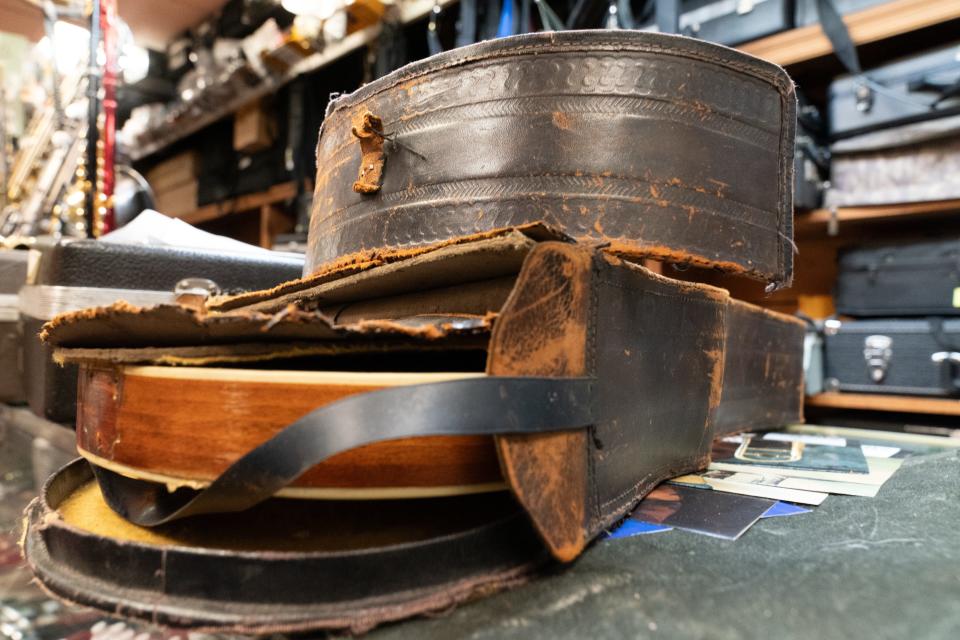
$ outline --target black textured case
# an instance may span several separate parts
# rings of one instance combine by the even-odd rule
[[[960,238],[946,240],[848,249],[840,254],[835,299],[836,309],[839,314],[857,317],[928,316],[960,315]]]
[[[868,71],[861,75],[849,75],[838,78],[831,84],[828,98],[831,137],[841,138],[904,124],[937,118],[960,113],[960,96],[945,97],[943,91],[960,80],[960,42],[946,47],[926,52]]]
[[[827,389],[840,391],[937,396],[960,396],[960,319],[941,320],[934,319],[895,319],[867,320],[829,323],[825,332],[825,384]]]
[[[59,244],[43,251],[34,284],[50,286],[163,291],[172,291],[178,282],[185,278],[207,278],[217,283],[222,290],[248,290],[268,288],[281,282],[299,277],[303,267],[303,258],[290,254],[268,253],[232,253],[108,243],[90,240],[83,240]],[[61,367],[52,362],[52,350],[37,339],[41,326],[50,318],[21,314],[23,333],[23,372],[28,404],[35,413],[55,422],[70,423],[75,419],[77,368],[72,365]]]
[[[798,94],[798,117],[794,155],[794,205],[796,209],[807,210],[819,208],[822,203],[830,166],[830,153],[826,143],[826,125],[819,110],[816,106],[808,102],[802,94]]]
[[[18,315],[17,294],[26,279],[28,259],[28,252],[22,251],[2,250],[0,254],[0,372],[0,402],[15,404],[25,400],[22,382],[22,356],[21,347],[22,341]]]
[[[682,34],[730,46],[739,44],[777,33],[793,27],[793,0],[760,0],[752,4],[723,2],[716,0],[685,0],[680,3],[682,11],[680,21]],[[713,10],[708,13],[714,17],[702,21],[694,18],[696,10],[708,9],[712,6]]]

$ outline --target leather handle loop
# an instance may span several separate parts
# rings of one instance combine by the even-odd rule
[[[154,526],[197,514],[242,511],[266,500],[314,466],[339,453],[375,442],[420,436],[526,434],[582,429],[595,423],[594,386],[593,378],[487,377],[396,387],[355,395],[314,410],[283,429],[277,435],[240,458],[206,488],[198,492],[184,488],[170,493],[163,485],[129,478],[95,466],[94,471],[107,504],[123,517],[141,526]]]

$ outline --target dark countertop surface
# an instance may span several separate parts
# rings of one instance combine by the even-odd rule
[[[367,635],[370,639],[599,638],[741,639],[924,638],[960,639],[960,451],[907,459],[874,499],[833,495],[811,513],[760,520],[737,541],[722,540],[678,530],[628,538],[597,541],[573,564],[548,573],[517,589],[472,602],[441,615],[388,625]],[[0,428],[0,532],[0,569],[0,604],[43,597],[16,556],[15,541],[23,505],[32,496],[31,461],[38,462],[36,445],[11,430]],[[146,638],[187,637],[154,629]],[[69,455],[61,450],[51,461]]]
[[[397,638],[705,638],[715,639],[784,638],[960,638],[960,451],[908,459],[873,499],[833,495],[811,513],[761,520],[735,542],[677,530],[629,538],[598,541],[574,565],[518,589],[469,604],[437,619],[409,621],[381,629],[368,636],[377,640]]]

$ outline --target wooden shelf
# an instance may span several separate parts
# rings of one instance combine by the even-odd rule
[[[960,18],[960,0],[897,0],[863,10],[844,17],[853,41],[859,45],[878,41]],[[829,55],[833,52],[833,48],[820,26],[816,24],[784,32],[742,45],[738,48],[746,52],[783,66],[791,65],[812,60]]]
[[[244,229],[247,236],[244,240],[266,248],[272,248],[277,235],[292,230],[295,222],[293,216],[278,205],[294,198],[297,192],[295,182],[287,182],[276,185],[265,191],[248,194],[229,200],[201,207],[189,213],[176,217],[193,225],[213,222],[215,226],[223,227],[225,223],[229,224],[230,232],[224,228],[217,231],[234,237],[238,229]],[[235,214],[246,214],[242,217],[229,222],[224,219]],[[251,212],[257,215],[251,218]],[[254,227],[250,228],[250,223],[254,223]]]
[[[340,41],[329,44],[322,51],[303,60],[285,74],[267,78],[258,86],[226,103],[222,107],[205,113],[199,117],[175,124],[168,134],[156,140],[128,150],[132,159],[136,161],[155,153],[251,103],[276,91],[300,75],[315,71],[375,40],[380,35],[381,25],[377,24],[349,35]],[[960,18],[960,0],[896,0],[844,17],[852,37],[857,44],[873,42]],[[832,54],[832,46],[817,24],[778,34],[739,46],[741,50],[784,66],[819,58]],[[398,5],[401,23],[412,22],[427,16],[434,6],[434,0],[405,0]],[[451,4],[457,0],[440,0],[441,5]]]
[[[136,161],[149,156],[231,114],[265,96],[275,93],[282,87],[301,75],[315,71],[348,54],[365,46],[378,38],[382,28],[380,23],[352,33],[339,41],[327,44],[323,50],[304,59],[295,65],[286,74],[267,77],[257,86],[227,102],[218,109],[208,111],[199,117],[176,123],[167,134],[156,140],[127,150],[132,160]],[[397,4],[400,22],[406,24],[427,16],[435,5],[434,0],[404,0]],[[456,0],[440,0],[441,5],[450,4]]]
[[[805,404],[811,407],[912,413],[960,416],[960,400],[909,396],[829,392],[807,397]]]
[[[960,199],[951,200],[901,204],[854,207],[840,207],[836,209],[836,219],[838,223],[891,221],[912,217],[937,214],[947,214],[960,213]],[[834,218],[834,212],[829,209],[820,209],[808,212],[795,214],[795,232],[798,236],[805,232],[820,231],[826,228]]]
[[[203,206],[191,212],[176,217],[190,224],[194,225],[218,219],[231,214],[260,208],[264,206],[286,201],[296,196],[296,186],[294,182],[288,182],[275,185],[266,191],[253,193],[241,196],[234,199]]]

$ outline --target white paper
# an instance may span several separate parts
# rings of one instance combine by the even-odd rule
[[[802,434],[773,432],[764,434],[763,439],[767,440],[791,442],[801,442],[812,445],[833,446],[842,447],[847,446],[847,442],[845,438],[838,437],[820,436]]]
[[[888,446],[863,444],[861,447],[864,455],[868,457],[879,458],[889,458],[897,454],[900,450],[900,448]]]
[[[181,220],[169,217],[154,210],[147,209],[126,225],[101,237],[99,241],[123,244],[133,244],[153,246],[185,248],[238,253],[271,253],[267,249],[222,236],[203,231]]]

